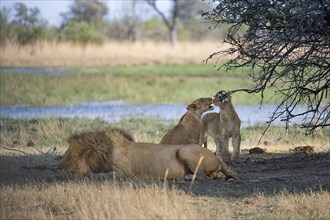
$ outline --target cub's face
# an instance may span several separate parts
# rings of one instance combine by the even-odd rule
[[[187,110],[194,111],[198,111],[199,113],[203,113],[207,111],[213,110],[214,109],[214,105],[212,99],[213,98],[201,98],[197,99],[187,106]]]
[[[214,97],[213,101],[214,105],[221,107],[219,108],[226,106],[224,105],[231,102],[231,98],[230,93],[227,92],[223,90],[222,90],[217,93],[216,94]]]

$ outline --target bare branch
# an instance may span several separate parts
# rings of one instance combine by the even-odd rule
[[[329,126],[330,102],[329,94],[330,88],[330,44],[329,11],[330,5],[321,1],[308,0],[283,2],[278,0],[259,0],[251,1],[241,0],[237,1],[225,0],[214,0],[218,3],[212,11],[203,13],[203,17],[217,25],[226,24],[231,26],[224,41],[232,46],[224,51],[219,51],[210,55],[207,60],[217,58],[217,61],[222,56],[230,55],[234,58],[219,67],[228,69],[244,67],[249,70],[249,74],[254,84],[253,88],[246,88],[230,91],[230,93],[240,92],[261,93],[261,104],[264,97],[264,92],[270,88],[275,88],[275,95],[281,98],[280,103],[271,116],[267,129],[274,120],[280,119],[289,122],[294,119],[301,119],[300,126],[306,129],[306,134],[312,134],[316,128]],[[298,107],[306,108],[303,112],[293,111]]]

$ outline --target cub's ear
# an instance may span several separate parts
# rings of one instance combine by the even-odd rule
[[[194,110],[198,109],[198,105],[193,103],[191,105],[190,103],[187,107],[187,110]]]

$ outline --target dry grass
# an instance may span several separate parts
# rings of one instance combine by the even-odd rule
[[[235,205],[240,208],[233,210],[235,213],[235,217],[240,217],[244,219],[328,219],[330,216],[330,209],[327,208],[330,207],[330,193],[326,191],[314,192],[300,193],[296,194],[290,193],[284,191],[284,192],[274,196],[266,196],[261,193],[251,197],[238,200]]]
[[[154,42],[148,41],[146,42],[137,42],[133,43],[127,42],[108,42],[101,46],[93,45],[88,45],[84,47],[67,43],[45,42],[39,42],[37,45],[19,46],[15,44],[8,44],[0,48],[1,55],[0,60],[1,66],[14,66],[18,67],[35,66],[58,67],[79,66],[118,65],[154,64],[170,64],[193,63],[201,63],[212,53],[217,51],[220,46],[225,49],[228,45],[223,45],[219,42],[204,41],[202,42],[180,42],[174,47],[165,42]]]
[[[1,203],[0,207],[1,219],[95,219],[195,219],[210,218],[206,213],[201,213],[197,212],[196,205],[192,205],[190,196],[181,191],[174,189],[163,188],[154,184],[146,185],[142,184],[138,185],[130,183],[114,183],[106,182],[102,183],[74,182],[69,183],[27,185],[20,187],[6,186],[1,188]]]
[[[254,196],[234,199],[226,198],[218,198],[188,194],[181,190],[173,188],[163,187],[156,183],[140,183],[126,182],[122,183],[110,182],[95,183],[87,181],[47,184],[40,184],[16,186],[0,186],[0,196],[1,202],[0,207],[1,219],[238,219],[326,219],[330,217],[330,193],[325,191],[294,194],[285,192],[272,196],[268,196],[258,193]]]
[[[27,185],[20,187],[7,186],[1,187],[1,203],[0,207],[1,219],[60,219],[64,218],[73,219],[200,219],[208,217],[196,212],[198,208],[197,203],[191,203],[192,197],[181,191],[174,189],[169,190],[156,185],[145,185],[135,186],[128,184],[103,183],[99,184],[83,182],[77,183],[70,183],[46,185],[45,184],[33,185]]]
[[[277,127],[273,126],[275,127],[270,127],[263,137],[261,136],[266,127],[258,127],[243,129],[241,130],[242,134],[242,149],[249,149],[257,146],[263,148],[265,148],[267,152],[272,153],[287,153],[289,150],[299,146],[304,146],[308,145],[314,147],[315,152],[325,152],[330,151],[330,129],[324,129],[316,130],[313,137],[304,135],[305,130],[297,127],[291,127],[288,131],[283,127]],[[261,141],[258,143],[261,137],[262,137]]]

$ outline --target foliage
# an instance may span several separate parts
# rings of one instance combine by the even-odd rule
[[[0,45],[4,45],[9,38],[9,31],[10,31],[8,19],[10,11],[9,9],[4,7],[5,8],[1,8],[0,15]]]
[[[42,26],[46,23],[45,22],[42,18],[41,20],[41,15],[40,11],[37,7],[29,8],[24,4],[22,3],[16,3],[14,7],[15,9],[16,15],[15,13],[15,18],[14,22],[24,26],[32,26],[30,27],[38,26]]]
[[[93,43],[98,44],[102,43],[104,39],[104,36],[102,32],[101,32],[95,27],[93,25],[83,21],[80,22],[70,21],[63,29],[61,32],[61,39],[65,41],[70,41],[74,43],[79,43],[83,45],[85,45],[89,43]]]
[[[140,36],[142,34],[138,33],[141,32],[142,21],[141,20],[138,16],[133,13],[134,14],[128,14],[124,16],[120,19],[116,19],[112,21],[110,21],[108,27],[107,34],[110,39],[113,39],[118,40],[118,39],[131,41],[132,42],[136,41]]]
[[[168,37],[168,36],[165,25],[157,18],[152,18],[144,22],[143,27],[143,32],[145,37],[147,38],[159,40],[163,41],[167,39]]]
[[[158,0],[145,0],[154,10],[160,17],[163,23],[167,30],[168,34],[168,39],[172,45],[176,44],[177,38],[181,37],[182,39],[186,38],[188,33],[191,34],[190,38],[195,40],[201,38],[201,32],[203,28],[197,24],[201,23],[200,12],[201,8],[210,8],[202,2],[187,0],[171,0],[172,5],[170,11],[168,15],[161,10],[157,4]],[[178,35],[178,32],[180,32],[181,36]],[[182,28],[183,25],[186,28]]]
[[[175,8],[177,13],[174,26],[169,30],[167,25],[163,21],[161,17],[145,18],[137,7],[134,1],[131,7],[128,3],[126,10],[119,16],[110,20],[106,19],[108,9],[104,2],[97,0],[86,1],[74,0],[67,12],[62,13],[62,24],[58,27],[50,27],[46,20],[41,17],[40,11],[37,7],[29,8],[23,3],[16,3],[13,8],[2,7],[0,13],[0,45],[16,43],[23,45],[35,44],[41,41],[65,41],[85,44],[94,43],[100,43],[107,39],[132,42],[149,40],[158,41],[168,41],[170,35],[169,31],[177,32],[172,36],[182,40],[192,40],[213,39],[218,33],[206,31],[207,27],[202,20],[200,14],[200,7],[208,8],[207,4],[189,0],[177,1],[177,7],[172,9],[172,14]],[[92,40],[85,40],[86,36],[77,37],[81,32],[81,26],[87,30],[87,38]],[[96,31],[95,36],[91,36],[91,31]],[[70,36],[66,36],[69,28]]]
[[[250,74],[255,86],[247,92],[261,92],[262,99],[266,90],[273,87],[282,97],[282,101],[272,116],[271,121],[280,118],[287,121],[299,116],[304,116],[302,127],[306,128],[306,133],[310,134],[318,127],[330,126],[330,104],[329,100],[330,74],[330,17],[329,4],[325,1],[303,0],[299,1],[283,0],[256,0],[252,1],[238,0],[214,0],[215,5],[213,10],[203,13],[204,17],[216,26],[223,24],[229,25],[229,31],[224,41],[231,44],[230,48],[213,54],[209,57],[225,55],[230,55],[234,57],[224,66],[228,69],[246,66],[250,67]],[[307,107],[306,112],[296,113],[292,112],[296,106],[304,103]],[[247,28],[245,32],[240,32],[243,28]],[[257,66],[261,71],[254,71]]]
[[[14,39],[19,45],[33,44],[41,40],[45,40],[49,39],[50,35],[48,33],[51,28],[47,28],[47,23],[41,16],[40,10],[36,7],[32,8],[27,8],[26,4],[20,3],[16,3],[14,7],[14,11],[15,15],[14,19],[11,21],[8,19],[10,18],[11,10],[6,8],[1,8],[0,19],[0,25],[1,29],[0,33],[0,43],[4,45],[7,41],[11,41]]]
[[[71,21],[81,22],[83,21],[89,23],[94,22],[98,20],[103,20],[108,11],[108,9],[105,3],[101,2],[98,0],[91,0],[87,1],[75,0],[71,6],[70,7],[70,11],[65,13],[62,13],[62,17],[64,20],[64,25],[68,24]]]

